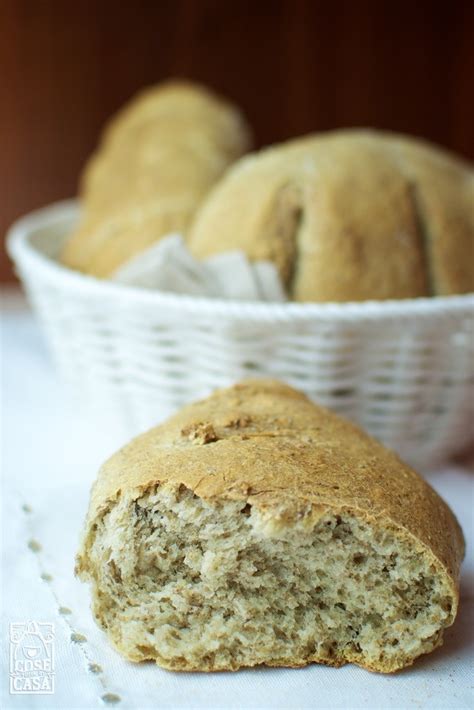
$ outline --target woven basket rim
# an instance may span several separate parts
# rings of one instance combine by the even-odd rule
[[[60,264],[31,243],[31,238],[38,230],[77,219],[80,207],[78,200],[70,199],[53,203],[19,218],[8,230],[6,243],[8,253],[17,266],[60,289],[101,298],[115,299],[119,302],[126,301],[128,306],[135,305],[154,306],[184,313],[190,313],[210,316],[261,319],[265,321],[300,320],[361,320],[412,319],[427,316],[432,318],[474,315],[474,293],[443,297],[427,297],[411,299],[337,303],[275,303],[228,300],[176,294],[144,289],[97,278],[74,271]]]

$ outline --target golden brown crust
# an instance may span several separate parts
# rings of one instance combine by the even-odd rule
[[[109,276],[123,263],[169,232],[185,230],[197,206],[230,163],[242,155],[250,146],[250,132],[241,114],[232,106],[205,89],[187,82],[169,82],[143,91],[121,110],[105,129],[99,149],[87,164],[81,180],[81,194],[83,205],[83,216],[80,226],[67,243],[62,254],[62,262],[69,266],[99,277]]]
[[[399,163],[402,171],[408,178],[413,186],[413,194],[417,207],[421,230],[426,241],[426,246],[432,290],[439,296],[474,291],[474,174],[471,166],[448,153],[433,149],[429,144],[404,137],[387,135],[387,140]]]
[[[251,259],[270,259],[276,263],[291,297],[298,301],[336,301],[401,298],[474,291],[474,259],[466,259],[474,247],[474,179],[471,167],[440,150],[416,140],[375,131],[347,130],[311,136],[267,149],[240,160],[213,189],[196,214],[189,235],[190,246],[197,257],[205,257],[218,252],[241,247]],[[293,196],[289,205],[285,196]]]
[[[313,404],[302,394],[277,381],[257,380],[244,382],[228,389],[216,391],[210,398],[186,407],[164,424],[138,437],[112,457],[102,468],[93,489],[88,519],[89,527],[122,491],[137,490],[137,494],[159,482],[181,483],[203,499],[229,499],[245,501],[261,510],[270,511],[290,524],[301,509],[309,503],[314,510],[349,511],[368,520],[392,529],[422,548],[447,575],[455,601],[458,597],[459,568],[464,552],[463,533],[448,506],[424,480],[389,451],[354,425]]]

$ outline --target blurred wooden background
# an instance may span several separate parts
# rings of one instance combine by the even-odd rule
[[[170,76],[194,77],[239,102],[253,124],[260,145],[311,131],[352,125],[377,126],[424,136],[474,159],[474,1],[416,2],[384,0],[323,1],[313,0],[86,0],[1,0],[0,5],[0,142],[0,228],[2,235],[14,218],[41,205],[75,194],[78,172],[95,145],[103,122],[138,88]],[[4,250],[0,258],[0,280],[14,278]]]

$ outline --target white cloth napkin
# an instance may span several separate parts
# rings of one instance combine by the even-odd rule
[[[287,299],[277,270],[273,263],[266,261],[250,262],[242,251],[231,251],[216,255],[201,261],[193,257],[181,236],[177,234],[167,236],[133,258],[117,270],[112,279],[118,282],[139,287],[189,295],[237,300],[282,302]]]
[[[315,665],[299,670],[261,668],[230,673],[200,674],[167,672],[150,663],[134,664],[124,661],[109,645],[105,636],[95,624],[90,613],[88,588],[73,577],[74,557],[88,501],[89,488],[101,460],[110,452],[105,450],[101,431],[95,439],[85,438],[84,429],[69,409],[35,322],[26,310],[7,311],[3,315],[3,345],[4,375],[2,396],[3,484],[3,541],[2,574],[3,578],[2,709],[41,708],[64,710],[111,707],[138,710],[161,708],[172,710],[205,709],[325,710],[329,708],[381,710],[473,709],[472,662],[474,615],[473,590],[474,568],[473,491],[474,476],[467,470],[453,466],[428,474],[429,481],[446,499],[459,518],[467,538],[467,556],[463,566],[460,613],[455,625],[447,631],[444,647],[417,661],[412,668],[391,676],[371,673],[351,665],[338,669]],[[10,695],[9,690],[9,625],[30,623],[54,624],[55,666],[55,692],[49,695]]]

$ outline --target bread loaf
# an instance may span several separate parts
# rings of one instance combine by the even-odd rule
[[[247,381],[185,408],[166,423],[135,439],[104,465],[94,486],[77,564],[78,575],[91,583],[94,615],[117,649],[130,661],[153,660],[168,669],[212,671],[264,664],[275,666],[300,666],[313,662],[339,666],[349,661],[374,671],[389,672],[398,670],[441,644],[444,629],[452,624],[457,612],[459,570],[464,548],[462,532],[450,509],[421,477],[352,424],[315,405],[290,387],[274,381]]]
[[[345,130],[310,136],[266,149],[239,160],[217,184],[197,211],[188,236],[189,245],[196,256],[203,257],[233,249],[243,249],[250,259],[268,259],[276,264],[290,297],[297,301],[355,301],[411,298],[420,296],[457,294],[474,291],[474,173],[471,166],[450,154],[421,141],[388,133],[365,130]]]
[[[99,277],[108,277],[121,265],[168,233],[185,230],[197,206],[226,168],[250,147],[250,132],[243,118],[236,108],[201,87],[186,82],[170,82],[146,90],[131,101],[106,128],[98,151],[88,163],[81,181],[83,216],[78,229],[67,242],[62,254],[62,260],[65,265]]]

